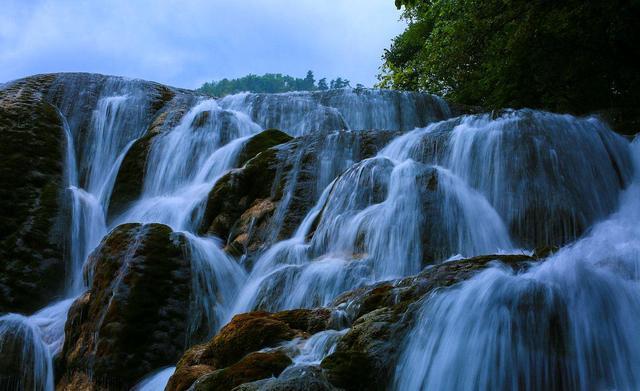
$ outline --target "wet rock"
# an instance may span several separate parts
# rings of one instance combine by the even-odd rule
[[[211,374],[226,368],[228,372],[221,372],[215,375],[215,380],[232,376],[235,370],[244,371],[249,362],[241,363],[234,367],[246,357],[265,348],[274,347],[283,342],[298,337],[304,337],[310,334],[327,328],[330,317],[330,311],[325,309],[309,310],[301,309],[277,313],[259,312],[253,312],[235,316],[212,340],[204,344],[193,347],[187,351],[179,361],[175,372],[167,386],[167,391],[185,390],[206,373]],[[260,379],[254,377],[235,384],[235,385]],[[278,370],[279,374],[288,364]],[[278,358],[277,363],[285,361]]]
[[[451,287],[472,277],[486,268],[498,263],[521,273],[539,260],[526,255],[486,255],[432,266],[414,276],[356,289],[339,296],[329,309],[292,310],[273,313],[257,312],[238,315],[209,342],[189,349],[181,359],[166,390],[207,389],[236,386],[235,390],[296,390],[300,389],[321,390],[343,389],[348,390],[385,389],[393,373],[399,349],[413,321],[414,315],[422,299],[440,290]],[[274,371],[273,378],[260,368],[252,376],[234,375],[237,371],[244,374],[255,354],[294,353],[284,349],[281,343],[298,337],[306,338],[335,324],[341,313],[351,326],[338,342],[335,351],[323,359],[320,366],[290,366],[278,376]]]
[[[278,376],[288,366],[292,363],[291,359],[283,352],[277,350],[269,352],[254,352],[249,354],[234,364],[226,368],[218,370],[202,377],[196,381],[191,389],[195,391],[224,391],[232,389],[241,384],[263,379]]]
[[[338,387],[348,390],[360,390],[364,389],[373,390],[381,390],[385,389],[384,385],[375,382],[375,369],[370,361],[370,357],[364,353],[352,351],[341,351],[333,354],[326,358],[322,363],[322,368],[326,370],[329,381]]]
[[[0,154],[3,158],[0,167],[0,263],[0,312],[18,312],[29,313],[45,305],[64,288],[65,265],[64,260],[63,207],[65,135],[62,121],[55,107],[48,103],[43,97],[54,77],[45,75],[17,81],[0,91]]]
[[[60,390],[75,389],[78,384],[88,384],[88,388],[103,389],[119,389],[131,387],[142,377],[155,369],[175,363],[184,349],[187,338],[188,314],[190,302],[191,277],[190,262],[184,256],[182,235],[174,233],[168,227],[158,224],[124,224],[113,230],[90,256],[84,273],[90,281],[90,289],[72,304],[65,328],[65,340],[61,361],[63,377],[56,387]]]
[[[209,194],[206,208],[202,221],[201,232],[217,235],[227,241],[230,231],[236,220],[258,199],[279,198],[277,194],[272,197],[272,185],[275,180],[278,148],[273,148],[259,154],[248,162],[244,167],[231,171],[220,178]]]
[[[244,145],[237,158],[239,167],[243,166],[248,161],[262,152],[268,149],[292,140],[292,137],[282,131],[275,129],[267,129],[250,138]]]
[[[268,199],[257,199],[236,221],[229,231],[228,243],[225,250],[230,254],[239,257],[244,254],[258,252],[264,245],[264,243],[268,238],[263,235],[268,231],[270,220],[276,210],[277,204]]]

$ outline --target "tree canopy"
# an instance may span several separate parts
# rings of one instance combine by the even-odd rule
[[[640,96],[640,0],[395,0],[398,7],[404,6],[403,17],[408,23],[406,30],[394,39],[391,46],[383,55],[384,62],[378,85],[382,87],[425,91],[441,95],[454,102],[489,107],[529,107],[580,113],[607,107],[639,106]]]
[[[240,92],[271,93],[277,93],[295,91],[309,91],[333,89],[350,87],[350,81],[339,77],[328,84],[326,78],[319,79],[317,86],[313,71],[308,71],[305,78],[296,78],[288,75],[267,73],[261,76],[252,74],[236,79],[225,79],[205,83],[197,90],[210,95],[219,97]]]

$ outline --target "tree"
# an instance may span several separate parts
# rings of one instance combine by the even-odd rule
[[[396,0],[396,5],[404,7],[403,17],[408,23],[406,30],[394,39],[390,48],[383,53],[384,62],[378,85],[382,87],[426,91],[444,96],[452,101],[494,108],[503,107],[530,107],[581,113],[606,107],[636,106],[640,99],[640,0]]]
[[[218,97],[241,92],[270,93],[277,93],[293,91],[304,91],[327,90],[329,89],[326,78],[319,79],[317,87],[315,84],[315,79],[312,71],[308,71],[305,78],[303,79],[281,74],[265,74],[261,76],[252,74],[236,79],[225,79],[205,83],[197,90],[203,93]],[[342,88],[349,87],[351,83],[347,80],[339,77],[335,80],[331,81],[331,88]]]
[[[313,72],[309,70],[304,80],[304,89],[310,91],[315,90],[315,80]]]
[[[350,87],[350,81],[345,79],[342,79],[340,76],[336,79],[331,81],[330,84],[330,88],[333,89],[338,89]]]
[[[329,88],[329,86],[327,84],[327,79],[325,78],[323,78],[318,81],[318,90],[328,90]]]

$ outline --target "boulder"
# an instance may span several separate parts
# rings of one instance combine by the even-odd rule
[[[170,228],[159,224],[124,224],[113,230],[90,256],[85,269],[85,274],[90,283],[90,288],[71,307],[65,328],[65,340],[60,362],[62,378],[57,387],[60,391],[75,389],[81,384],[91,389],[120,389],[133,387],[140,378],[156,369],[175,363],[184,349],[187,338],[191,287],[191,272],[189,260],[185,258],[183,236],[172,232]]]
[[[0,90],[0,155],[4,158],[0,167],[0,265],[0,312],[15,312],[30,313],[43,306],[63,290],[65,280],[64,237],[62,226],[63,210],[65,135],[62,120],[56,108],[47,102],[43,96],[53,78],[49,76],[40,76],[14,82],[7,88]]]
[[[250,138],[244,145],[237,158],[237,164],[240,168],[248,161],[262,152],[268,149],[292,140],[292,137],[282,131],[275,129],[267,129]]]

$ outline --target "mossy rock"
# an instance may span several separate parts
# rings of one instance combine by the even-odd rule
[[[243,384],[233,389],[232,391],[296,391],[300,390],[309,391],[339,391],[328,380],[324,372],[319,366],[313,365],[298,365],[288,367],[276,378],[265,379]]]
[[[280,194],[277,189],[273,189],[276,176],[278,159],[277,158],[278,152],[277,148],[270,148],[251,159],[240,169],[232,170],[219,179],[209,194],[200,230],[201,233],[207,233],[217,235],[226,241],[232,226],[256,199],[262,199],[271,198],[272,200],[279,199]]]
[[[268,149],[280,144],[286,143],[293,139],[291,136],[277,129],[268,129],[259,133],[252,137],[246,142],[238,156],[238,166],[243,166],[248,161],[260,153],[265,151]]]
[[[55,107],[46,102],[43,98],[49,85],[54,80],[50,75],[19,80],[0,92],[0,154],[4,157],[0,170],[0,271],[0,312],[17,312],[30,313],[50,302],[64,287],[65,277],[63,219],[63,202],[65,135],[62,121]]]
[[[176,362],[184,349],[187,338],[191,290],[191,272],[189,260],[185,256],[183,235],[172,232],[169,227],[158,224],[124,224],[113,230],[90,256],[84,273],[90,281],[90,289],[71,306],[65,328],[65,341],[60,362],[62,377],[61,384],[74,384],[89,375],[92,386],[110,389],[130,388],[149,372]]]
[[[312,310],[300,309],[275,313],[259,311],[237,315],[209,342],[189,348],[178,363],[176,369],[167,386],[168,391],[186,390],[199,378],[206,372],[211,373],[229,367],[233,367],[245,357],[266,348],[272,348],[285,341],[291,340],[297,337],[307,337],[311,334],[328,328],[330,317],[330,311],[325,309],[318,309]],[[261,378],[244,379],[242,383],[249,382]]]
[[[293,363],[291,360],[284,352],[277,350],[269,352],[254,352],[249,354],[234,364],[228,367],[204,376],[196,381],[192,388],[195,391],[225,391],[230,390],[241,384],[278,376],[286,368]]]
[[[349,331],[338,342],[335,352],[324,359],[321,365],[333,385],[348,390],[371,389],[385,389],[389,382],[395,369],[400,346],[411,326],[417,309],[422,299],[440,290],[452,287],[471,278],[496,262],[512,268],[516,272],[524,271],[538,260],[526,255],[489,255],[449,262],[427,268],[418,275],[394,281],[384,282],[347,292],[336,299],[333,306],[341,308],[354,320]]]

